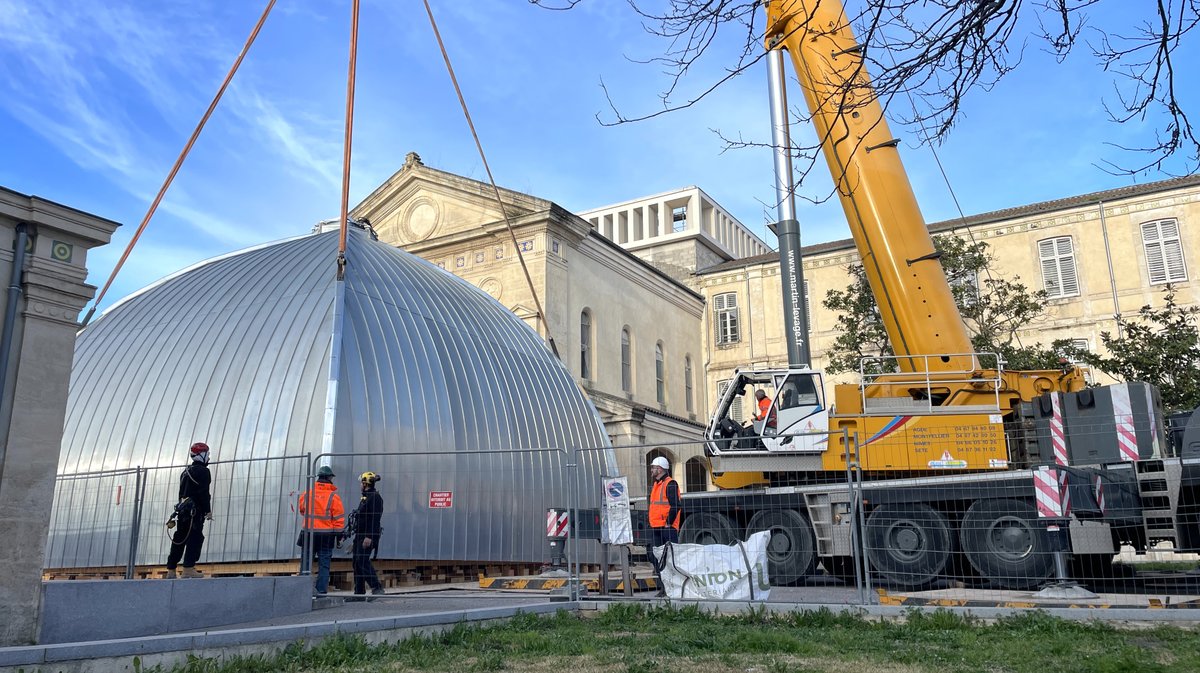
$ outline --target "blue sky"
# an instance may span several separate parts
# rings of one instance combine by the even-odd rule
[[[769,133],[764,66],[757,67],[693,108],[629,126],[601,127],[594,115],[608,116],[601,78],[628,113],[654,111],[665,80],[658,67],[632,62],[661,54],[664,44],[648,36],[623,1],[590,0],[571,12],[547,12],[520,0],[433,1],[435,12],[499,184],[546,198],[577,211],[695,184],[769,241],[764,225],[773,195],[771,156],[763,149],[724,151],[714,131],[764,141]],[[266,2],[0,0],[0,184],[123,222],[112,244],[90,255],[91,283],[102,284]],[[279,0],[270,19],[156,217],[102,306],[196,260],[304,232],[338,211],[349,0]],[[1134,179],[1106,174],[1096,164],[1123,156],[1104,142],[1145,142],[1147,124],[1112,125],[1100,101],[1113,82],[1082,52],[1061,66],[1031,43],[1020,71],[989,92],[972,93],[962,121],[939,152],[964,211],[970,214],[1130,184]],[[402,165],[405,153],[416,150],[431,167],[482,179],[485,175],[462,117],[420,1],[363,0],[351,203],[357,202]],[[909,174],[929,222],[956,216],[953,204],[930,153],[909,134],[902,134]],[[799,208],[804,240],[810,243],[847,237],[839,207],[826,204]],[[706,88],[724,64],[715,57],[692,73],[684,89]],[[830,184],[822,162],[801,190],[812,197],[826,194]],[[1095,22],[1128,23],[1132,17],[1096,11]],[[1129,12],[1131,3],[1104,3],[1099,9]],[[1168,177],[1153,173],[1136,178],[1142,182]],[[1194,83],[1185,95],[1198,104]]]

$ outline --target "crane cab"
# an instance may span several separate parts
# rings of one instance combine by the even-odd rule
[[[771,453],[820,453],[826,449],[828,441],[829,411],[825,398],[822,372],[805,368],[763,370],[738,370],[723,389],[705,435],[707,452],[713,457],[732,452],[763,451]],[[758,390],[764,393],[761,402],[757,396]]]

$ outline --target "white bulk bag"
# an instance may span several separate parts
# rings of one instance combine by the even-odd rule
[[[713,600],[766,601],[770,592],[766,551],[771,531],[762,531],[752,535],[744,542],[739,541],[727,546],[670,543],[654,549],[655,558],[661,559],[661,576],[665,595],[670,598]]]

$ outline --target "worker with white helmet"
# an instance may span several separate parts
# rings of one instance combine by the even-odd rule
[[[658,558],[654,558],[653,549],[669,543],[677,543],[679,539],[679,530],[681,518],[681,501],[678,483],[670,476],[670,463],[665,457],[660,456],[653,459],[650,470],[652,482],[649,499],[648,520],[650,525],[652,546],[647,551],[654,564],[656,576],[660,573],[665,552]]]

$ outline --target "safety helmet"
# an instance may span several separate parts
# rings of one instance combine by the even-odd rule
[[[323,465],[318,469],[317,474],[317,478],[324,477],[334,477],[335,475],[331,467],[327,465]]]
[[[664,456],[659,456],[654,458],[650,465],[653,467],[658,467],[669,472],[670,468],[668,460]]]
[[[361,474],[360,480],[361,482],[373,485],[375,483],[381,480],[381,477],[375,473],[370,471],[367,471]]]
[[[189,454],[193,462],[199,462],[207,464],[209,455],[209,446],[203,442],[196,442],[190,447]]]

